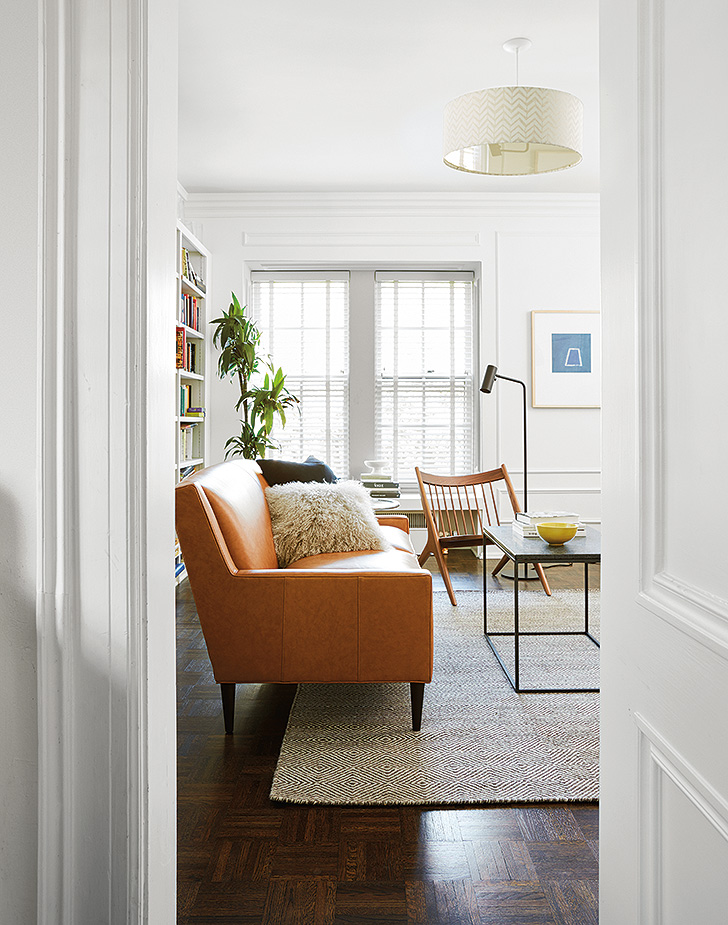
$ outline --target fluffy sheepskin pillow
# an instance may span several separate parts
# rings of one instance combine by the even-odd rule
[[[353,481],[340,481],[335,484],[291,482],[266,488],[265,493],[270,512],[277,559],[282,568],[302,558],[327,553],[363,550],[382,550],[390,548],[374,515],[369,495],[360,483]]]

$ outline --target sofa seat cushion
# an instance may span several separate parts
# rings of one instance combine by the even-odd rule
[[[410,573],[421,574],[422,571],[414,554],[401,549],[391,549],[386,551],[365,551],[326,553],[302,558],[288,565],[286,569],[321,569],[326,570],[335,569],[395,573]]]

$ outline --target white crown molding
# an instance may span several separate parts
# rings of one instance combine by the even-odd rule
[[[422,232],[418,233],[398,232],[351,232],[322,233],[300,232],[243,232],[243,245],[249,247],[324,247],[328,248],[343,247],[400,247],[404,246],[419,247],[471,247],[480,245],[480,236],[477,232],[471,233],[435,233]]]
[[[599,213],[599,194],[512,193],[472,192],[465,193],[387,192],[304,192],[278,193],[238,192],[218,193],[186,192],[185,215],[187,219],[274,217],[406,217],[439,216],[462,217],[467,216],[490,217],[596,217]]]

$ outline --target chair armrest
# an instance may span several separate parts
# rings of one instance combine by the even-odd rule
[[[409,522],[406,515],[387,514],[389,515],[377,515],[377,520],[381,526],[388,526],[397,527],[409,535]]]

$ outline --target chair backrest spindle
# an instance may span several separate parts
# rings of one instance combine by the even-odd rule
[[[517,500],[505,466],[496,469],[467,476],[442,476],[424,473],[416,469],[425,514],[429,529],[434,528],[442,541],[461,541],[460,545],[468,545],[463,541],[482,537],[483,526],[502,525],[494,486],[499,482],[506,490],[514,513],[519,509]]]

